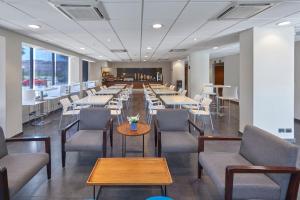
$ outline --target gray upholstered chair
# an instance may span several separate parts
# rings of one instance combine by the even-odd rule
[[[200,154],[199,157],[199,178],[201,178],[201,171],[203,168],[216,186],[220,194],[225,200],[238,199],[247,199],[296,200],[297,196],[300,178],[300,171],[296,167],[298,151],[298,147],[279,138],[274,135],[253,126],[246,126],[242,138],[228,137],[204,136],[199,137]],[[214,141],[213,140],[229,141],[232,140],[241,140],[241,145],[238,153],[212,152],[204,152],[204,140]]]
[[[109,110],[105,108],[85,108],[81,110],[80,115],[80,119],[72,123],[62,130],[61,134],[62,150],[62,167],[65,167],[66,152],[79,151],[85,151],[102,152],[103,157],[106,157],[107,143],[107,131],[110,131],[110,136],[111,148],[113,145],[113,121],[110,114]],[[75,126],[77,124],[77,132],[68,138],[67,139],[67,134],[68,130]]]
[[[51,158],[50,141],[50,137],[22,137],[7,139],[5,139],[3,130],[0,126],[0,199],[7,200],[15,194],[34,176],[45,166],[47,166],[47,175],[49,180],[51,177]],[[26,142],[28,141],[43,141],[45,144],[45,153],[19,153],[9,154],[7,149],[6,142]]]
[[[189,120],[189,115],[188,110],[182,110],[167,109],[163,110],[158,110],[156,119],[155,124],[155,145],[158,146],[158,156],[161,156],[162,152],[169,153],[175,152],[190,153],[197,153],[199,149],[198,148],[198,141],[196,137],[191,134],[191,130],[190,125],[196,128],[200,135],[204,135],[204,132],[196,126],[193,122]]]

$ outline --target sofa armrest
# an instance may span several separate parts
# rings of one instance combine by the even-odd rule
[[[4,167],[0,167],[0,199],[7,200],[9,199],[9,193],[8,184],[7,173],[7,169]]]
[[[268,173],[291,174],[286,199],[292,200],[296,200],[298,192],[300,179],[300,169],[294,167],[272,166],[228,166],[226,167],[225,178],[225,200],[231,200],[232,198],[233,186],[234,174],[247,173]]]
[[[219,136],[199,136],[198,141],[198,152],[201,153],[199,152],[204,152],[204,143],[206,140],[211,141],[240,141],[243,139],[240,137],[229,137],[225,136],[227,137]]]
[[[189,123],[189,130],[191,133],[190,129],[190,125],[191,125],[199,132],[199,136],[204,136],[204,131],[199,128],[194,122],[189,119],[188,121]]]

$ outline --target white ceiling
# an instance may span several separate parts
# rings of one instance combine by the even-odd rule
[[[213,19],[233,2],[228,0],[102,0],[110,19],[109,21],[100,21],[76,22],[68,19],[49,4],[47,0],[0,0],[0,26],[10,29],[15,31],[71,50],[94,58],[100,60],[123,61],[132,59],[134,61],[167,59],[171,60],[182,58],[192,51],[199,49],[208,49],[219,43],[212,42],[217,38],[220,42],[220,48],[215,52],[232,52],[233,48],[237,49],[236,43],[232,44],[222,44],[222,38],[235,34],[243,30],[256,26],[275,26],[279,21],[290,20],[295,27],[300,28],[300,0],[288,1],[276,1],[266,0],[263,2],[270,2],[274,3],[273,7],[247,20],[234,20],[218,21]],[[179,48],[188,49],[188,52],[178,53],[169,53],[169,49]],[[128,53],[112,53],[109,49],[124,49],[128,49]],[[163,24],[163,28],[155,31],[152,27],[152,23],[159,23]],[[28,24],[36,24],[41,26],[41,29],[33,30],[27,27]],[[242,0],[238,2],[262,2],[255,0]],[[153,50],[147,50],[147,46],[151,46]],[[79,50],[82,46],[86,50]]]

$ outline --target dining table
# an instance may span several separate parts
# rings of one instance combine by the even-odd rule
[[[93,96],[87,96],[81,99],[74,102],[75,105],[82,105],[99,106],[105,106],[113,97],[113,95],[97,95]]]

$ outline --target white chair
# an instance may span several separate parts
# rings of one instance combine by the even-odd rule
[[[180,94],[182,96],[186,96],[187,92],[187,90],[183,90]]]
[[[76,118],[78,118],[80,111],[79,109],[74,109],[71,102],[70,102],[68,98],[62,98],[64,99],[60,99],[60,103],[62,106],[62,111],[60,120],[59,125],[59,131],[61,128],[62,120],[64,116],[76,116]]]
[[[92,95],[96,95],[97,91],[93,88],[92,87],[91,92],[94,94]]]
[[[204,97],[199,105],[198,109],[191,109],[190,112],[194,117],[194,122],[196,122],[197,118],[197,116],[208,116],[210,118],[211,126],[212,130],[214,130],[213,122],[212,119],[210,109],[210,105],[212,101],[210,98],[205,97],[205,99]],[[204,124],[205,126],[205,121]]]
[[[157,114],[157,110],[165,109],[165,107],[162,103],[161,101],[157,101],[155,102],[149,101],[148,112],[147,116],[146,117],[148,124],[151,124],[152,122],[153,115],[154,116],[158,115]]]
[[[106,108],[110,110],[112,116],[116,116],[118,121],[118,124],[120,124],[121,120],[123,123],[122,111],[123,107],[123,103],[121,99],[117,98],[114,99],[110,101],[109,101],[108,105],[105,106]]]
[[[70,97],[73,103],[79,100],[80,100],[79,96],[77,95],[71,95]]]
[[[89,96],[93,96],[94,95],[90,90],[86,90],[87,95]]]
[[[183,90],[181,87],[178,91],[178,94],[180,94],[184,91]]]
[[[182,107],[186,109],[198,109],[199,105],[203,98],[203,96],[199,94],[196,94],[193,99],[194,100],[198,103],[194,105],[183,105]]]
[[[202,94],[209,98],[211,96],[216,96],[216,92],[215,94],[214,89],[212,86],[214,85],[210,83],[205,85],[202,87]]]
[[[238,92],[238,87],[234,87],[230,88],[223,88],[222,96],[217,97],[218,99],[217,98],[218,102],[220,99],[221,103],[221,107],[220,105],[221,110],[223,107],[223,109],[228,108],[229,119],[230,119],[231,109],[230,110],[231,102],[231,101],[235,101],[237,102],[239,101]],[[228,101],[228,106],[225,106],[224,102],[227,101]]]

